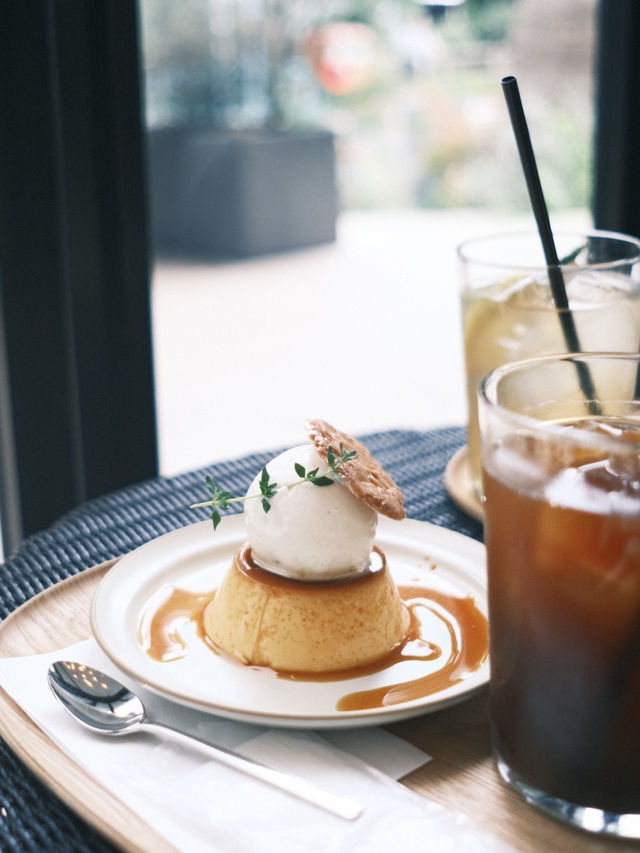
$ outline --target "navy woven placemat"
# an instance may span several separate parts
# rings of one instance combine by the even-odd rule
[[[206,472],[233,494],[243,494],[257,472],[277,451],[249,455],[240,459],[213,464],[207,468],[168,478],[155,478],[94,500],[67,514],[49,529],[29,538],[0,568],[0,618],[4,618],[33,595],[86,568],[122,554],[161,534],[208,517],[207,510],[189,510],[190,503],[207,498],[204,477]],[[427,432],[395,430],[361,436],[362,440],[389,471],[403,490],[408,516],[454,530],[477,539],[482,539],[482,526],[458,509],[444,489],[443,476],[447,462],[465,440],[465,430],[459,427],[446,427]],[[0,850],[24,853],[51,851],[58,853],[111,853],[115,849],[68,809],[22,765],[4,743],[0,743]]]

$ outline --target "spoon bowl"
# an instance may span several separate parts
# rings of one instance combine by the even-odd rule
[[[82,664],[69,661],[58,661],[49,666],[48,679],[51,689],[62,704],[80,723],[93,730],[98,730],[106,734],[119,735],[128,733],[138,728],[145,720],[145,711],[142,700],[121,683],[104,673]]]
[[[95,732],[107,735],[124,735],[144,731],[151,731],[201,751],[208,757],[276,787],[347,820],[354,820],[362,813],[363,807],[357,801],[331,793],[291,774],[266,766],[225,748],[214,745],[169,726],[149,720],[141,699],[127,687],[112,677],[87,665],[72,661],[57,661],[50,665],[47,678],[51,690],[66,710],[81,724]]]

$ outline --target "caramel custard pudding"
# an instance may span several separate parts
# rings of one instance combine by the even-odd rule
[[[266,571],[254,562],[248,543],[235,555],[234,562],[204,613],[203,620],[204,631],[215,647],[228,652],[242,663],[270,667],[280,671],[315,673],[339,671],[378,660],[402,641],[409,627],[409,613],[402,603],[383,554],[378,548],[373,549],[370,567],[351,578],[308,582],[289,578]]]

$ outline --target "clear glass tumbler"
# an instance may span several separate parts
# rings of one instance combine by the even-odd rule
[[[530,802],[561,819],[591,832],[640,839],[640,355],[607,353],[550,356],[504,365],[483,378],[479,390],[488,581],[491,673],[490,698],[493,746],[500,774]],[[582,379],[586,372],[594,390],[587,400]]]
[[[479,497],[481,493],[481,472],[476,395],[478,383],[483,375],[503,363],[540,355],[571,351],[638,351],[640,342],[640,241],[628,236],[604,231],[588,233],[559,233],[554,235],[570,308],[580,344],[568,346],[562,330],[562,310],[556,308],[549,283],[549,273],[543,255],[538,232],[496,234],[464,242],[457,250],[461,292],[468,404],[468,453],[472,490]]]

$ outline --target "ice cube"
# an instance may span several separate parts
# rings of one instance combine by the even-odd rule
[[[610,271],[604,272],[589,270],[581,270],[569,276],[565,272],[565,285],[571,308],[575,309],[584,308],[595,305],[599,306],[624,299],[631,294],[637,297],[638,286],[627,276]]]

